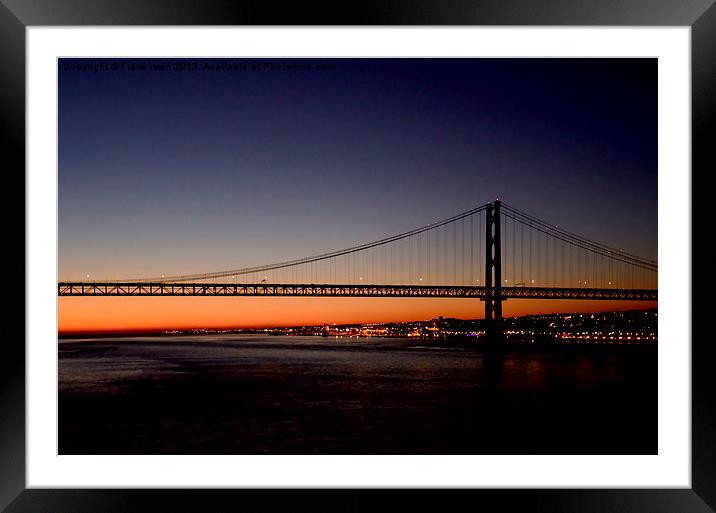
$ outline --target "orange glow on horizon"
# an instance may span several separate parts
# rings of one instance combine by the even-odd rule
[[[123,332],[154,331],[203,328],[210,329],[251,328],[372,322],[399,322],[431,319],[440,316],[467,319],[484,318],[484,303],[476,300],[433,298],[326,298],[246,297],[224,298],[186,297],[63,297],[58,299],[58,330],[60,335],[111,332]],[[657,302],[617,301],[511,300],[503,302],[503,316],[508,317],[544,313],[590,312],[654,308]]]

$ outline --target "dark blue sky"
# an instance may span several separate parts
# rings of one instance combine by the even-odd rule
[[[657,59],[404,59],[158,60],[60,59],[59,64],[59,230],[60,278],[149,276],[219,270],[304,256],[372,240],[426,224],[499,198],[514,206],[578,234],[656,260],[657,236]],[[307,63],[336,65],[325,71],[263,71],[263,64]],[[172,63],[196,64],[198,70],[129,71],[128,64]],[[246,63],[248,70],[203,70],[206,63]],[[77,65],[106,64],[108,69],[77,71]]]

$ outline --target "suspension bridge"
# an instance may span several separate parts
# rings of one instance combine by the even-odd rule
[[[58,283],[58,296],[299,296],[475,298],[485,302],[485,316],[498,330],[502,315],[502,302],[509,299],[657,300],[658,266],[656,261],[640,257],[588,239],[541,220],[503,202],[497,200],[458,215],[403,233],[372,242],[309,257],[218,272],[106,281],[75,281]]]

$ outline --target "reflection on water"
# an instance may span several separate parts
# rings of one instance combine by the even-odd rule
[[[502,356],[485,354],[464,342],[430,342],[401,339],[328,339],[317,337],[267,337],[216,335],[62,340],[59,345],[59,441],[61,454],[85,453],[184,454],[200,453],[355,454],[565,454],[656,454],[656,347],[601,348],[515,349]]]

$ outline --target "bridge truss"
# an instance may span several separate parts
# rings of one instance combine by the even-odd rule
[[[99,283],[70,282],[59,284],[59,296],[284,296],[304,297],[308,296],[327,297],[426,297],[486,299],[490,291],[488,287],[478,286],[345,285],[315,284],[304,285],[286,284],[243,284],[219,283],[215,284],[199,283],[120,283]],[[501,299],[555,299],[656,301],[657,297],[657,290],[635,289],[559,288],[537,287],[501,287]]]

